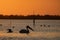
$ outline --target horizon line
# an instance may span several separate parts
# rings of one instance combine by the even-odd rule
[[[47,14],[43,15],[38,14],[36,15],[33,14],[29,15],[16,15],[18,14],[14,15],[12,14],[10,15],[6,15],[0,14],[0,16],[60,16],[60,15],[51,15]]]

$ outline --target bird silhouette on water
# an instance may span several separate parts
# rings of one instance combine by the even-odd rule
[[[26,29],[22,29],[18,32],[20,33],[24,33],[29,34],[29,32],[30,34],[29,29],[33,31],[34,31],[31,27],[27,26],[26,25]]]
[[[13,33],[13,30],[11,29],[6,29],[9,31],[6,33]],[[14,29],[14,25],[12,28]]]
[[[8,32],[6,33],[12,33],[13,32],[12,29],[8,29]]]

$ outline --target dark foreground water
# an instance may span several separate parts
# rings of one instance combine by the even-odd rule
[[[0,37],[0,40],[60,40],[60,37],[52,38],[38,38],[40,37],[36,38],[24,38],[12,37]]]

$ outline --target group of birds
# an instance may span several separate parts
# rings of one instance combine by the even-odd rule
[[[18,32],[21,33],[29,34],[30,33],[29,29],[33,31],[34,31],[31,27],[27,25],[26,28],[27,29],[22,29]],[[8,29],[8,33],[13,33],[13,30],[12,29]],[[40,25],[42,28],[42,26],[46,27],[46,25]],[[50,25],[47,26],[50,27]],[[14,27],[13,26],[13,28],[14,28]]]
[[[29,29],[33,31],[34,31],[31,27],[27,26],[26,25],[26,29],[22,29],[18,32],[21,33],[29,34],[30,33]],[[8,29],[8,33],[13,33],[13,30],[12,29]],[[14,27],[13,26],[13,28],[14,28]]]
[[[45,25],[40,25],[41,28],[42,26],[45,27],[50,27],[50,25],[46,25],[44,24]]]

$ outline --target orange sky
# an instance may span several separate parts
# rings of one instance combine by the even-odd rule
[[[29,15],[33,14],[33,12],[34,10],[34,14],[38,15],[36,14],[45,15],[43,14],[55,15],[60,15],[60,0],[0,0],[0,14],[7,15],[12,15],[10,14],[17,15],[15,14],[20,15]]]

